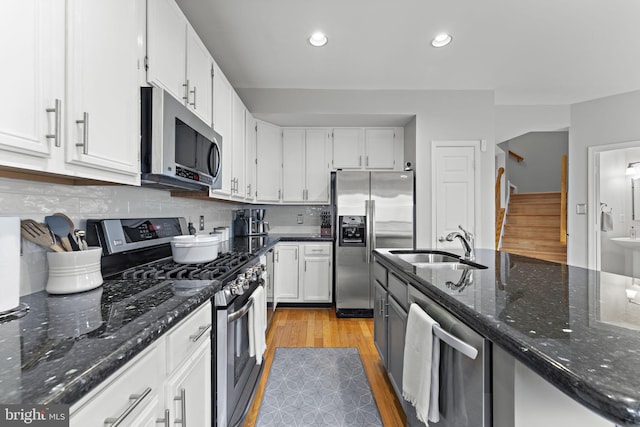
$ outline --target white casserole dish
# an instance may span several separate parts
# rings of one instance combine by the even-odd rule
[[[173,260],[178,263],[188,264],[209,262],[216,259],[218,255],[219,245],[219,238],[215,236],[184,235],[172,237],[171,244]]]

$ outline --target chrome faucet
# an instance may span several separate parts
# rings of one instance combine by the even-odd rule
[[[466,230],[460,225],[457,227],[464,233],[457,232],[457,231],[449,233],[445,238],[446,241],[452,241],[456,238],[459,238],[463,246],[465,253],[463,259],[465,260],[472,261],[475,259],[474,248],[474,238],[473,234]]]

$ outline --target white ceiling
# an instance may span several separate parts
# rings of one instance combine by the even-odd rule
[[[376,89],[495,89],[496,105],[569,104],[640,89],[640,0],[323,0],[177,0],[179,4],[235,88]],[[431,37],[443,31],[453,34],[453,43],[446,48],[436,49],[430,46]],[[329,42],[324,48],[312,48],[307,40],[308,36],[318,29],[328,34]]]

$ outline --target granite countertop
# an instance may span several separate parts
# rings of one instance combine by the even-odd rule
[[[148,279],[134,284],[127,280],[106,280],[102,286],[90,291],[62,296],[50,295],[44,291],[22,297],[21,302],[28,304],[30,308],[27,316],[0,324],[0,394],[3,404],[18,403],[41,404],[73,404],[202,304],[209,300],[216,290],[212,285],[196,288],[178,288],[170,281]]]
[[[21,318],[0,323],[0,395],[2,404],[73,404],[133,358],[198,307],[212,298],[219,285],[183,288],[171,281],[148,279],[143,282],[113,279],[107,279],[103,285],[91,291],[66,295],[51,295],[44,291],[22,297],[20,301],[30,307],[28,314]],[[326,241],[318,235],[291,234],[286,236],[262,236],[246,238],[235,238],[221,246],[221,253],[230,250],[251,253],[256,256],[262,255],[281,240]]]
[[[412,266],[384,249],[377,249],[376,259],[405,279],[414,283],[427,295],[456,315],[463,321],[578,402],[620,425],[640,425],[640,318],[640,286],[635,284],[633,278],[549,262],[491,250],[476,250],[476,262],[488,269],[458,270]]]

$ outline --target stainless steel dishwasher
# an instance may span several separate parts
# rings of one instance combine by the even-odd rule
[[[440,421],[434,423],[429,421],[429,426],[448,427],[488,427],[492,426],[491,342],[480,335],[413,286],[409,285],[409,303],[416,303],[432,318],[437,321],[449,341],[454,345],[456,340],[469,345],[477,350],[477,356],[473,359],[463,354],[448,344],[445,339],[440,339],[440,394],[439,398],[440,416]],[[425,426],[416,417],[414,407],[405,401],[408,426]]]

